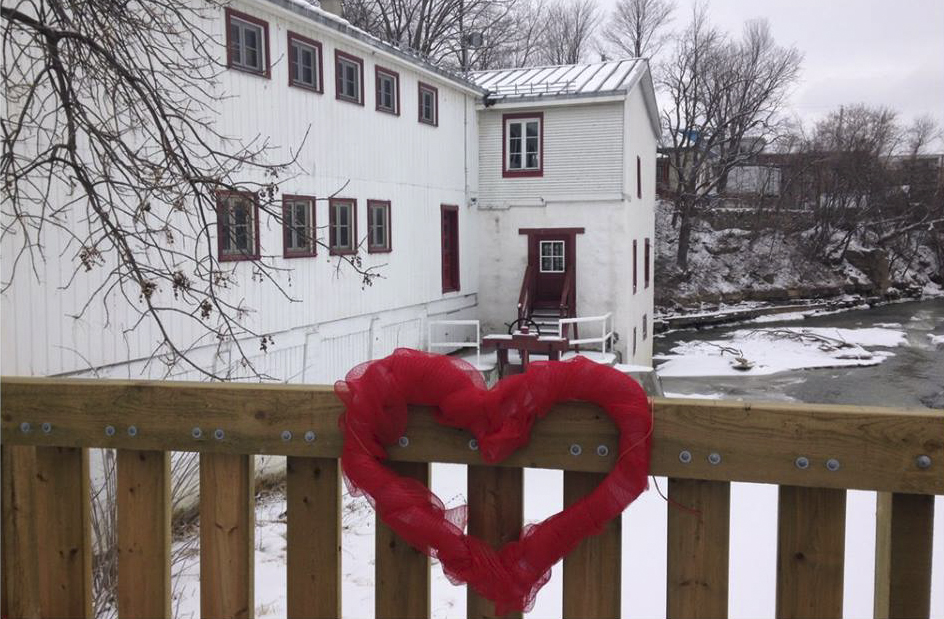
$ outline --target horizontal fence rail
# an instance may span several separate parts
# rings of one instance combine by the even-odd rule
[[[287,604],[289,617],[339,617],[341,609],[341,496],[339,416],[344,409],[330,387],[316,386],[3,378],[1,387],[3,583],[0,613],[5,617],[90,616],[92,596],[88,448],[117,448],[118,617],[168,616],[171,608],[170,559],[170,451],[200,451],[200,563],[201,615],[210,617],[252,617],[254,612],[254,507],[252,454],[287,455]],[[875,617],[925,617],[929,616],[934,495],[944,493],[944,412],[843,406],[749,403],[657,398],[651,402],[654,425],[651,474],[669,477],[666,581],[668,617],[722,617],[727,616],[731,482],[778,483],[776,617],[842,616],[846,489],[879,490],[876,528]],[[495,546],[518,539],[523,523],[523,466],[564,470],[563,503],[570,506],[598,485],[615,463],[618,435],[610,419],[593,404],[562,402],[534,426],[531,442],[498,466],[484,465],[465,432],[436,424],[427,408],[414,407],[406,433],[409,440],[389,449],[395,471],[428,484],[431,462],[468,463],[468,531]],[[621,530],[618,518],[579,545],[563,562],[563,617],[618,617],[621,604]],[[378,617],[428,617],[430,613],[430,561],[377,521],[374,606]],[[467,617],[492,617],[493,604],[468,591]]]
[[[856,406],[755,403],[656,398],[652,402],[654,425],[651,474],[659,476],[720,481],[761,482],[813,487],[858,489],[925,494],[944,494],[944,412],[925,410],[910,411]],[[337,420],[344,409],[330,387],[314,386],[9,378],[2,381],[2,431],[4,444],[301,456],[338,458],[343,444]],[[614,425],[599,407],[584,403],[559,403],[549,415],[535,424],[530,443],[498,465],[591,472],[609,472],[615,460],[618,435]],[[408,447],[392,446],[388,451],[393,461],[483,464],[478,453],[469,448],[469,433],[437,424],[429,411],[417,406],[408,423]],[[570,455],[573,444],[581,445],[580,455]]]

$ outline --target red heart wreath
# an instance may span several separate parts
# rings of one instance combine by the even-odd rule
[[[647,487],[652,422],[645,393],[635,381],[612,368],[579,357],[563,362],[535,362],[524,373],[505,378],[490,390],[474,367],[456,358],[399,348],[391,356],[357,366],[334,388],[347,409],[339,421],[344,435],[341,464],[351,491],[368,495],[381,519],[416,549],[441,560],[445,574],[455,585],[464,582],[495,603],[496,615],[530,609],[537,591],[548,581],[551,567],[586,537],[599,533],[607,522],[616,517]],[[418,481],[401,477],[382,464],[387,457],[386,446],[394,444],[406,431],[409,404],[436,406],[435,419],[444,425],[466,429],[476,437],[484,462],[496,463],[529,441],[531,426],[557,402],[580,399],[600,405],[620,429],[619,456],[612,471],[596,489],[576,503],[540,523],[523,528],[520,540],[496,550],[477,538],[464,534],[466,509],[446,510],[441,500]]]

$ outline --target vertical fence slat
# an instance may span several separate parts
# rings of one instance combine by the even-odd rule
[[[38,590],[42,615],[49,617],[92,617],[90,487],[88,452],[86,449],[61,447],[36,447],[36,462],[35,515],[37,542],[37,552],[40,564]]]
[[[33,481],[36,469],[36,451],[35,447],[11,446],[3,445],[2,450],[2,514],[3,543],[4,603],[5,617],[40,617],[38,584],[39,572],[39,559],[35,548],[36,534],[34,518],[35,502]]]
[[[117,454],[117,528],[118,562],[118,613],[121,618],[171,617],[171,465],[169,452],[118,449]]]
[[[727,617],[728,609],[729,547],[730,527],[730,482],[723,482],[669,478],[668,482],[667,549],[667,618]]]
[[[843,603],[846,490],[833,489],[779,486],[776,614],[777,618],[826,617],[842,617]]]
[[[614,518],[600,534],[585,539],[563,560],[563,618],[603,618],[620,616],[621,588],[621,518]],[[597,487],[607,474],[564,471],[564,508],[573,504]]]
[[[928,617],[930,613],[930,604],[933,524],[934,518],[934,496],[893,493],[878,493],[877,510],[874,616],[878,619],[890,619],[898,617]]]
[[[519,539],[523,522],[523,469],[515,468],[484,466],[468,466],[468,530],[470,535],[478,537],[495,548],[500,548],[505,544]],[[467,618],[472,619],[495,618],[494,603],[476,594],[472,588],[467,587]],[[506,617],[521,617],[521,613],[512,613]]]
[[[375,579],[375,611],[377,619],[394,619],[430,617],[430,565],[428,556],[414,549],[377,518],[376,534]],[[400,475],[418,480],[429,486],[430,465],[426,463],[396,462],[388,465]]]
[[[252,456],[208,453],[200,453],[200,559],[201,613],[203,617],[224,618],[248,618],[254,615],[254,481]]]
[[[335,618],[341,616],[341,546],[340,523],[341,505],[339,463],[337,459],[323,458],[287,457],[287,613],[289,618]]]

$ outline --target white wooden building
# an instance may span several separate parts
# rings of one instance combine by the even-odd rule
[[[337,379],[356,363],[386,355],[398,346],[425,348],[428,322],[443,319],[481,319],[486,333],[514,319],[531,242],[551,253],[564,248],[536,290],[552,297],[560,271],[576,267],[576,316],[612,313],[623,362],[649,364],[651,357],[652,257],[656,116],[646,61],[477,74],[467,78],[441,69],[370,36],[330,13],[293,0],[238,0],[219,12],[220,55],[229,64],[221,85],[220,133],[240,137],[265,136],[269,142],[289,150],[311,128],[297,159],[302,171],[279,186],[288,212],[333,249],[313,251],[253,209],[244,196],[225,197],[217,230],[220,255],[232,269],[255,331],[272,334],[275,345],[252,360],[260,370],[283,381],[327,383]],[[133,378],[163,375],[163,365],[145,363],[159,338],[146,324],[125,335],[137,313],[93,304],[81,319],[72,319],[96,284],[93,277],[60,289],[71,266],[48,260],[36,276],[18,276],[2,297],[2,372],[7,375],[64,375]],[[257,255],[286,271],[279,276],[298,302],[288,300],[251,276]],[[339,254],[356,250],[366,265],[379,265],[382,277],[365,289],[356,273],[337,268]],[[512,139],[501,131],[533,131],[528,121],[509,129],[517,119],[539,118],[537,160],[531,139],[516,140],[514,149],[523,149],[513,171],[502,153]],[[192,352],[214,370],[234,362],[232,349],[218,356],[213,345]],[[13,247],[3,244],[3,280],[8,281]],[[200,379],[198,371],[180,372],[174,378]]]
[[[479,315],[488,329],[497,329],[515,310],[517,298],[528,299],[522,311],[542,323],[552,317],[612,315],[612,328],[620,337],[616,347],[624,363],[650,365],[652,352],[653,256],[656,146],[659,133],[659,121],[648,63],[642,58],[589,64],[489,71],[473,75],[475,82],[490,92],[479,106],[479,194],[476,198],[480,254]],[[583,323],[581,339],[595,334],[597,326]],[[568,302],[566,288],[572,288],[576,303]]]

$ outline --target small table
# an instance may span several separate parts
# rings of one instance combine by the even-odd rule
[[[514,349],[520,351],[523,369],[527,368],[530,354],[546,354],[552,360],[559,360],[562,352],[569,350],[569,338],[554,336],[541,336],[535,333],[525,333],[518,331],[510,335],[498,334],[488,335],[482,338],[482,348],[496,347],[499,377],[503,376],[505,367],[508,363],[508,351]]]

